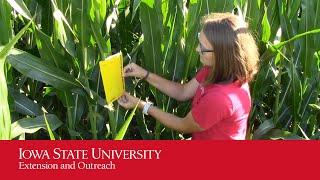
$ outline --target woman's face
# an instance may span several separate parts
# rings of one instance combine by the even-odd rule
[[[210,43],[203,32],[202,31],[198,34],[199,42],[199,43],[196,49],[200,56],[200,61],[205,65],[212,67],[214,66],[215,57],[212,45]]]

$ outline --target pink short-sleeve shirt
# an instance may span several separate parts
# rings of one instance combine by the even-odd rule
[[[251,106],[251,100],[249,87],[248,83],[241,84],[237,81],[227,84],[211,84],[204,86],[202,85],[204,82],[209,72],[209,68],[205,66],[197,74],[195,78],[200,84],[193,99],[191,112],[195,121],[205,130],[201,132],[196,132],[192,134],[192,139],[195,140],[201,139],[224,140],[244,140],[246,136],[247,122]]]

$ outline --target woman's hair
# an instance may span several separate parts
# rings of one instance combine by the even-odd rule
[[[239,80],[241,84],[252,80],[258,69],[258,63],[259,57],[258,48],[256,44],[255,40],[249,31],[247,23],[239,17],[230,13],[213,13],[206,16],[202,18],[203,27],[202,31],[212,46],[215,54],[215,60],[214,65],[205,82],[207,84],[226,82]]]

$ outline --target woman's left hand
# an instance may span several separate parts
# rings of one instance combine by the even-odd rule
[[[139,99],[133,96],[126,92],[123,93],[123,94],[117,101],[119,104],[120,105],[126,109],[133,109],[137,104],[139,100]]]

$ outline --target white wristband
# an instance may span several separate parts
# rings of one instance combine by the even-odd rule
[[[142,113],[146,115],[148,115],[148,111],[149,109],[152,104],[151,102],[146,102],[146,104],[144,106]]]

